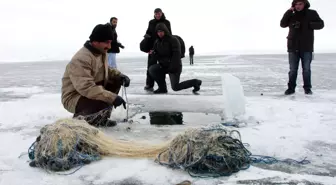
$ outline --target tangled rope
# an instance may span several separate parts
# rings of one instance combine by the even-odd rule
[[[161,165],[176,169],[182,169],[186,171],[193,177],[210,177],[229,176],[241,170],[249,169],[250,165],[258,163],[269,164],[281,163],[302,165],[311,163],[307,160],[297,161],[292,159],[278,160],[273,157],[253,155],[245,147],[241,140],[240,132],[233,130],[229,130],[225,129],[221,126],[206,128],[190,129],[175,137],[170,143],[157,146],[146,146],[142,143],[129,142],[113,140],[105,136],[102,132],[88,124],[83,120],[61,120],[53,124],[47,125],[40,130],[41,134],[29,148],[28,153],[31,160],[30,166],[35,167],[40,167],[44,169],[57,172],[70,170],[72,168],[79,167],[69,174],[72,174],[79,170],[84,164],[88,164],[94,161],[100,160],[102,156],[114,156],[129,157],[133,156],[154,157],[156,162]]]
[[[175,169],[182,169],[188,172],[193,177],[212,177],[229,176],[241,170],[244,170],[249,168],[251,164],[261,163],[268,164],[274,164],[280,162],[288,164],[306,164],[311,163],[307,160],[297,161],[292,159],[278,160],[272,157],[256,155],[252,155],[250,151],[247,150],[241,140],[239,132],[234,130],[230,131],[220,128],[211,129],[207,128],[204,128],[200,130],[193,130],[178,136],[173,140],[167,150],[159,154],[155,161],[160,164]],[[232,135],[236,133],[236,138]],[[188,135],[188,138],[184,137]]]
[[[31,161],[30,166],[35,167],[40,167],[48,171],[48,170],[57,172],[70,170],[72,168],[77,168],[72,172],[64,175],[73,174],[86,164],[102,159],[97,149],[98,146],[90,145],[92,144],[86,142],[77,134],[75,130],[66,123],[61,124],[63,128],[57,127],[53,127],[53,125],[48,125],[44,127],[40,130],[41,135],[37,137],[36,141],[29,147],[28,151],[28,155]],[[85,136],[94,135],[98,134],[98,130],[81,129],[81,126],[74,126],[82,131],[81,135]],[[65,130],[64,127],[68,131],[74,132],[70,134],[64,131],[59,130]],[[72,139],[66,139],[63,137],[68,137]],[[53,147],[53,150],[49,149]]]

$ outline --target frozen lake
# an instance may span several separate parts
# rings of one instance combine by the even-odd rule
[[[237,128],[241,133],[243,142],[250,144],[248,148],[253,154],[271,156],[281,159],[289,158],[300,160],[307,157],[311,164],[301,166],[277,165],[254,165],[229,177],[203,179],[190,177],[187,173],[181,170],[172,170],[146,159],[136,160],[107,158],[84,167],[73,175],[63,176],[47,173],[40,169],[28,167],[28,155],[18,158],[21,153],[26,152],[28,148],[35,139],[41,127],[51,123],[60,118],[72,116],[62,108],[60,97],[61,80],[66,62],[5,63],[0,64],[0,184],[88,184],[117,184],[175,184],[184,180],[189,180],[195,185],[237,184],[336,184],[336,166],[333,162],[336,158],[336,72],[336,54],[315,54],[315,59],[312,64],[312,74],[313,96],[307,96],[303,93],[301,68],[299,72],[297,94],[288,97],[282,96],[287,86],[287,75],[289,67],[286,55],[217,56],[201,57],[196,57],[192,67],[185,58],[181,80],[192,78],[198,78],[203,81],[199,97],[192,95],[191,90],[186,90],[179,92],[172,91],[167,77],[169,95],[148,96],[143,90],[145,80],[146,58],[118,59],[118,65],[120,70],[131,78],[131,85],[127,90],[128,100],[131,105],[130,114],[135,115],[133,124],[121,123],[117,126],[103,130],[114,137],[131,140],[144,140],[155,143],[168,139],[188,128],[220,123],[222,118],[218,115],[226,105],[221,104],[222,87],[220,74],[229,73],[239,78],[243,87],[246,100],[246,114],[240,121],[245,123],[241,128]],[[147,112],[159,110],[162,105],[169,107],[170,111],[182,112],[184,125],[160,126],[151,125]],[[144,115],[147,119],[140,119]]]

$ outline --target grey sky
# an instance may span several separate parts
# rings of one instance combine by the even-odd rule
[[[119,24],[117,30],[120,40],[126,47],[118,57],[145,56],[139,49],[139,44],[148,25],[148,21],[153,18],[153,12],[155,8],[160,7],[166,15],[167,19],[171,21],[172,32],[183,37],[187,47],[194,45],[196,54],[271,53],[286,53],[286,37],[288,29],[280,28],[279,23],[283,14],[290,6],[291,0],[209,0],[205,1],[177,0],[148,0],[144,1],[132,0],[115,1],[111,0],[102,0],[96,1],[80,0],[0,0],[0,19],[1,25],[0,38],[1,42],[0,55],[0,61],[6,62],[17,61],[62,60],[69,60],[76,51],[84,44],[96,24],[108,22],[111,16],[119,17]],[[316,9],[327,26],[323,30],[315,32],[315,46],[316,52],[336,52],[336,41],[334,35],[336,28],[335,13],[336,1],[328,0],[310,0],[312,9]]]

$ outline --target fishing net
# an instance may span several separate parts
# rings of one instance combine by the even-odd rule
[[[173,138],[171,141],[165,142],[158,145],[153,145],[143,142],[118,140],[105,134],[97,128],[92,126],[82,119],[60,119],[52,124],[44,126],[40,131],[40,135],[28,150],[29,156],[32,161],[30,165],[35,167],[39,167],[53,171],[65,171],[77,166],[81,167],[85,164],[99,160],[104,156],[134,158],[151,158],[160,165],[164,165],[171,168],[178,168],[188,171],[191,176],[204,177],[228,176],[236,172],[249,168],[250,164],[255,163],[261,163],[272,164],[280,161],[272,157],[260,156],[252,156],[241,141],[241,137],[239,132],[235,130],[230,130],[221,125],[189,129]],[[310,162],[306,160],[299,162],[287,159],[282,161],[291,164],[306,164]]]
[[[193,176],[202,174],[204,175],[219,176],[230,175],[243,169],[248,169],[250,162],[250,157],[251,153],[246,149],[241,141],[239,132],[234,130],[230,131],[223,128],[198,128],[196,129],[190,129],[175,137],[171,142],[167,150],[159,154],[156,160],[157,163],[173,168],[178,168],[183,169],[189,172],[189,174]]]
[[[48,170],[55,171],[61,171],[68,170],[74,167],[83,165],[101,159],[101,156],[132,157],[155,157],[160,152],[167,148],[165,144],[153,146],[145,143],[119,140],[114,139],[113,137],[109,137],[97,128],[90,125],[84,120],[78,119],[61,119],[52,124],[47,125],[40,129],[40,134],[28,151],[30,159],[32,159],[31,166],[41,167]]]

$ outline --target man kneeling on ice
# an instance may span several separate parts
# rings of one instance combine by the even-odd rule
[[[169,74],[172,89],[175,91],[179,91],[185,89],[193,87],[193,92],[195,93],[200,90],[200,88],[202,81],[198,79],[193,79],[180,82],[180,77],[182,70],[181,52],[181,48],[180,41],[173,35],[169,31],[166,25],[160,22],[156,27],[156,32],[158,36],[157,40],[156,40],[154,45],[154,49],[149,52],[152,56],[152,60],[158,61],[158,63],[153,65],[149,68],[149,73],[153,79],[157,82],[159,88],[153,92],[156,94],[167,93],[167,88],[165,78],[166,74]]]
[[[107,54],[108,49],[110,49],[113,36],[113,30],[111,26],[107,24],[97,24],[90,35],[90,40],[85,42],[84,46],[76,53],[66,67],[64,75],[62,79],[62,103],[65,109],[74,114],[74,117],[83,116],[88,123],[95,126],[115,126],[117,122],[107,119],[111,116],[112,106],[117,107],[123,104],[124,108],[126,109],[125,101],[118,94],[122,84],[126,87],[128,87],[130,83],[130,79],[119,71],[108,67]]]

